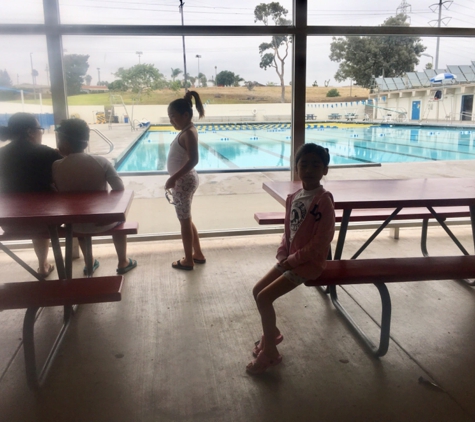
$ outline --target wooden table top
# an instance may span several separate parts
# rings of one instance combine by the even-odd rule
[[[323,183],[324,188],[332,193],[334,197],[336,209],[377,208],[440,206],[475,206],[475,178],[432,178],[430,179],[384,179],[362,180],[347,180],[327,181]],[[301,182],[272,182],[263,182],[263,189],[284,206],[287,195],[301,188]]]
[[[92,191],[88,192],[65,192],[59,193],[55,192],[0,194],[0,226],[6,224],[20,224],[24,223],[53,225],[75,223],[108,223],[116,221],[125,221],[129,209],[133,198],[133,191]]]

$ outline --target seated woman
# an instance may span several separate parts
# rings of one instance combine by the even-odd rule
[[[41,144],[44,130],[34,115],[20,112],[12,115],[9,120],[7,126],[0,126],[0,141],[12,141],[0,149],[0,192],[5,193],[51,191],[52,167],[53,162],[62,158],[58,151],[47,146]],[[32,239],[33,245],[38,261],[38,272],[41,277],[48,277],[54,269],[53,265],[48,263],[49,237]],[[30,234],[48,231],[45,226],[25,225],[20,226],[2,226],[3,230],[7,232],[18,232]]]
[[[88,191],[107,190],[109,185],[112,190],[124,190],[123,182],[110,162],[105,157],[90,155],[84,152],[88,145],[90,131],[86,122],[80,119],[68,119],[62,121],[56,131],[58,135],[58,148],[65,157],[53,164],[53,179],[54,185],[58,191]],[[126,235],[120,234],[113,234],[113,241],[118,257],[117,274],[124,274],[137,266],[137,262],[127,257],[127,244]],[[100,233],[111,229],[122,222],[118,222],[107,225],[93,224],[73,224],[73,232],[78,233]],[[84,238],[79,238],[80,246],[86,260],[86,244]],[[99,261],[93,259],[93,272],[99,267]],[[88,271],[85,266],[84,273]]]

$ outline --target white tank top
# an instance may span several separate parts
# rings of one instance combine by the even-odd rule
[[[181,135],[187,130],[193,126],[193,122],[191,124],[182,129],[178,134],[171,144],[167,160],[167,169],[168,173],[172,176],[176,173],[181,169],[188,159],[188,154],[185,148],[180,145],[178,141]]]

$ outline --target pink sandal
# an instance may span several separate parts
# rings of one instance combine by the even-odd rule
[[[252,353],[254,357],[258,357],[259,353],[263,350],[261,346],[264,342],[264,335],[262,335],[261,340],[256,342],[253,350]],[[280,344],[283,340],[283,336],[284,335],[280,334],[275,338],[275,345],[276,345]]]
[[[271,359],[266,355],[262,352],[260,352],[255,360],[251,362],[247,365],[246,370],[249,374],[256,375],[264,373],[268,368],[278,365],[282,362],[282,357],[280,354],[277,358]]]

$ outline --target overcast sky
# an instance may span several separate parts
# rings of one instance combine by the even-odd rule
[[[99,72],[101,80],[111,81],[115,79],[113,74],[120,67],[130,67],[139,62],[154,64],[166,78],[170,78],[171,68],[183,68],[182,37],[106,37],[64,36],[63,45],[66,54],[88,54],[92,84],[97,83]],[[206,75],[208,79],[223,70],[230,70],[245,79],[266,83],[280,83],[274,69],[262,70],[259,66],[260,58],[258,50],[259,43],[270,41],[270,37],[186,37],[187,71],[192,75],[198,75],[198,70]],[[309,0],[308,24],[313,25],[380,25],[389,17],[395,15],[398,8],[405,7],[410,17],[412,26],[437,26],[437,1],[415,0],[411,1],[395,0],[335,0],[324,2],[320,0]],[[157,24],[182,25],[177,0],[60,0],[62,23],[113,24]],[[37,84],[46,84],[48,75],[45,39],[40,36],[0,36],[1,69],[7,70],[13,83],[31,83],[31,64],[39,73]],[[228,0],[185,0],[184,17],[185,24],[208,25],[258,25],[254,21],[254,8],[261,1],[249,0],[232,1]],[[310,86],[315,79],[321,87],[326,79],[332,85],[337,85],[333,77],[339,65],[329,60],[331,37],[310,37],[308,43],[308,61],[307,82]],[[20,0],[12,1],[0,0],[0,23],[42,23],[42,0]],[[475,58],[475,39],[441,38],[439,52],[439,69],[448,65],[469,65]],[[444,3],[441,26],[460,27],[475,27],[475,2],[470,0],[458,0]],[[428,47],[425,53],[436,59],[436,38],[423,38],[423,44]],[[433,61],[431,57],[423,56],[417,70],[422,70],[426,63]],[[281,0],[280,4],[287,8],[291,17],[291,0]],[[290,83],[290,58],[286,67],[285,83]]]

